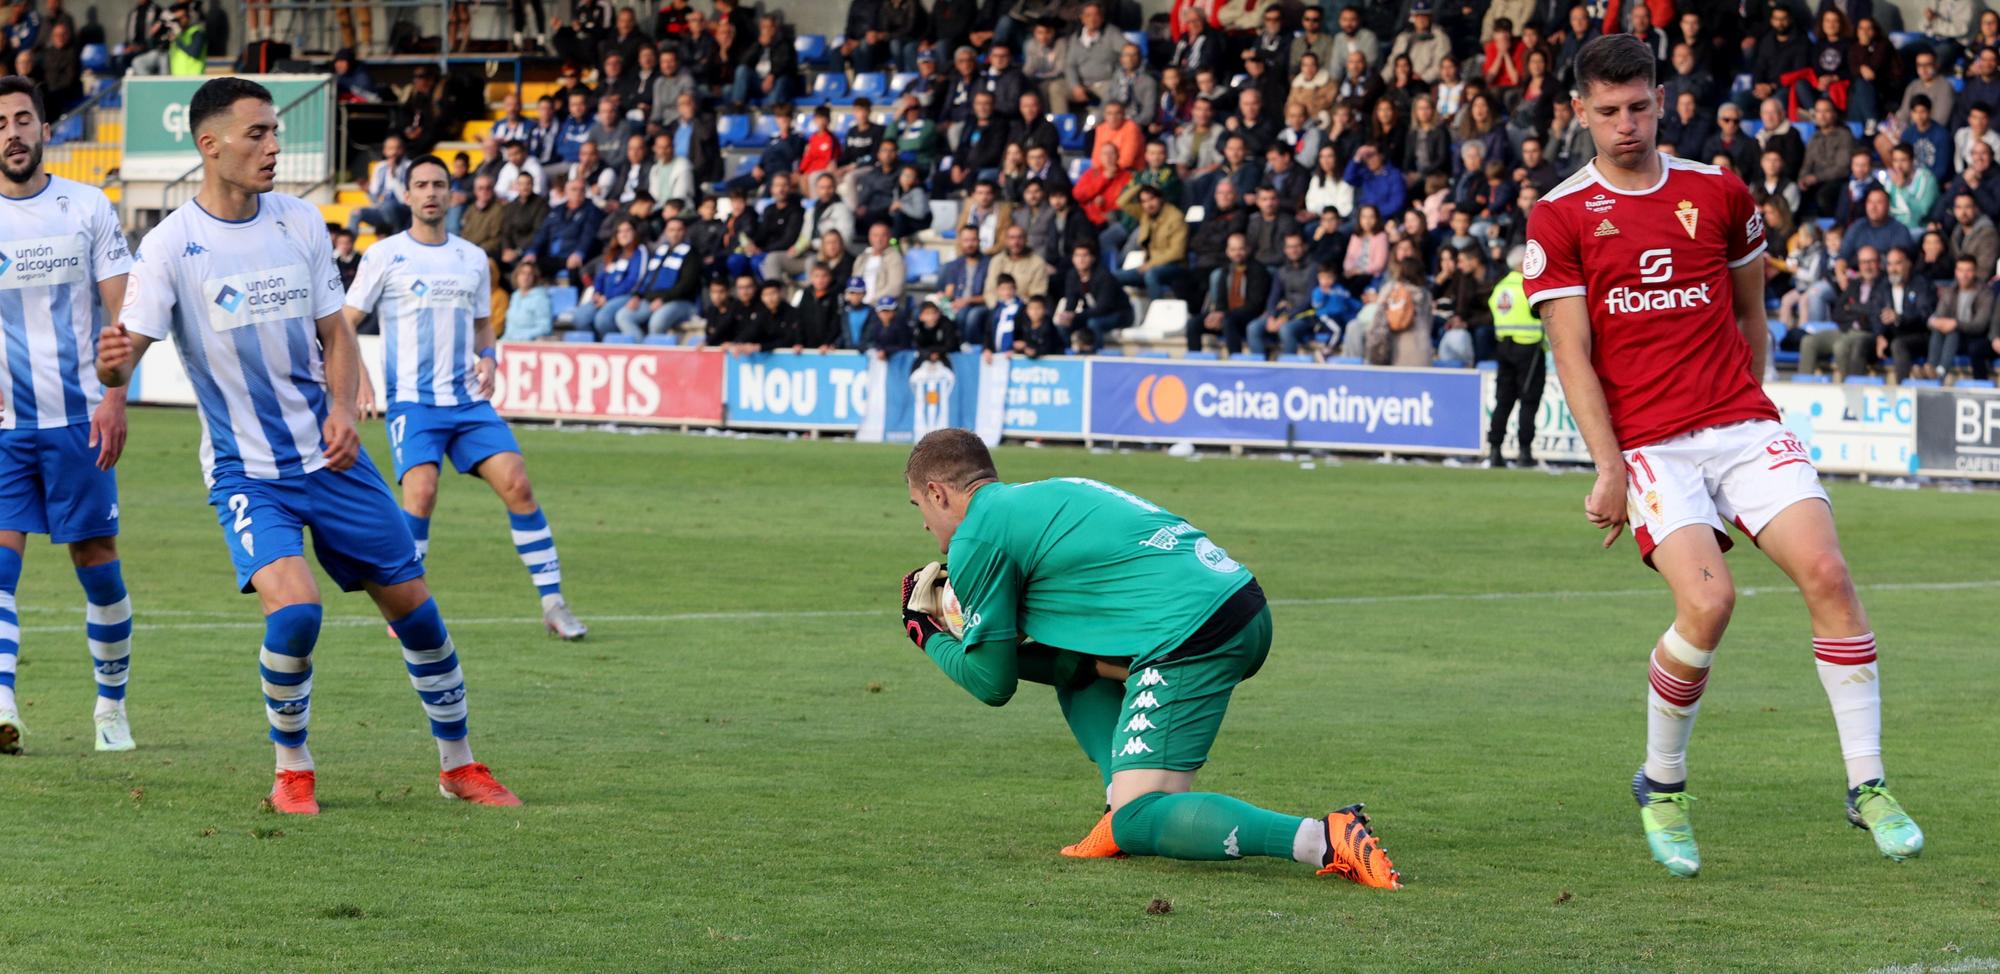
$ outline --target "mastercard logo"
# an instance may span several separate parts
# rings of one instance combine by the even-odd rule
[[[1172,375],[1148,375],[1140,381],[1135,398],[1136,409],[1141,417],[1149,423],[1171,424],[1177,422],[1185,413],[1188,403],[1188,393],[1185,384],[1179,377]]]

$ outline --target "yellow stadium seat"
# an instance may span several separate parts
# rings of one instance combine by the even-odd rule
[[[358,252],[364,252],[368,247],[373,245],[378,239],[376,234],[367,234],[357,235],[355,243],[355,250]]]

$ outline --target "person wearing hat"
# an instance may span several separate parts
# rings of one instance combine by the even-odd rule
[[[1415,74],[1427,82],[1434,84],[1439,80],[1442,62],[1450,57],[1451,51],[1449,40],[1443,31],[1436,29],[1434,15],[1433,0],[1413,0],[1410,9],[1410,26],[1397,35],[1385,63],[1393,65],[1398,56],[1410,56]]]
[[[900,315],[901,299],[884,296],[874,303],[875,315],[866,323],[857,346],[872,358],[882,359],[893,353],[913,348],[913,335],[909,325]]]

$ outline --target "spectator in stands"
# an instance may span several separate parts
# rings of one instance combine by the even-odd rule
[[[508,302],[501,335],[508,341],[529,341],[546,339],[553,334],[553,318],[552,303],[548,290],[540,285],[540,277],[533,262],[524,262],[514,269],[512,277],[512,293]]]
[[[555,139],[555,153],[560,161],[573,164],[580,158],[583,143],[592,141],[590,133],[594,122],[590,115],[588,94],[580,90],[571,90],[567,96],[567,113],[557,125]]]
[[[513,198],[508,200],[502,210],[499,260],[504,267],[510,267],[519,260],[548,214],[547,198],[536,191],[532,175],[523,171],[514,178],[512,185]]]
[[[1890,151],[1898,140],[1912,145],[1918,166],[1929,171],[1941,187],[1948,184],[1954,177],[1953,153],[1954,149],[1952,133],[1942,125],[1936,124],[1928,97],[1919,95],[1909,102],[1907,124],[1891,119],[1883,123],[1877,134],[1878,146],[1886,137],[1890,142]]]
[[[1012,62],[1013,47],[1005,41],[996,40],[987,51],[987,67],[979,81],[980,89],[993,95],[996,112],[1019,105],[1022,95],[1029,90],[1025,80]]]
[[[892,235],[899,239],[907,239],[929,227],[933,219],[928,192],[923,185],[921,175],[915,166],[902,165],[898,171],[896,187],[888,208]],[[893,155],[893,145],[883,143],[888,148]]]
[[[1494,321],[1489,303],[1494,283],[1488,279],[1486,258],[1479,247],[1473,246],[1441,253],[1440,263],[1450,269],[1432,289],[1433,313],[1444,317],[1444,330],[1438,349],[1439,357],[1468,365],[1477,360],[1495,358]]]
[[[1930,330],[1928,322],[1935,308],[1936,288],[1928,281],[1915,278],[1910,252],[1899,248],[1890,251],[1885,262],[1887,272],[1886,299],[1874,323],[1876,358],[1893,360],[1894,380],[1900,382],[1908,378],[1914,357],[1928,348]]]
[[[385,138],[382,149],[384,158],[375,166],[366,188],[369,205],[353,212],[349,217],[348,229],[354,232],[363,221],[375,229],[378,235],[386,236],[402,231],[409,221],[409,209],[405,202],[409,161],[404,155],[404,139],[392,134]]]
[[[600,159],[618,159],[624,155],[627,141],[636,131],[635,127],[623,114],[620,99],[613,93],[607,91],[598,103],[596,116],[585,131],[584,138],[590,143],[595,145]]]
[[[759,104],[780,105],[789,102],[797,93],[792,88],[798,73],[796,50],[792,42],[781,34],[778,17],[767,13],[758,20],[757,42],[749,48],[741,62],[735,68],[728,99],[732,105],[740,106],[749,103],[753,97]],[[865,4],[873,0],[856,0]]]
[[[1100,96],[1103,104],[1116,103],[1123,106],[1125,116],[1143,129],[1152,125],[1158,117],[1161,97],[1160,81],[1145,69],[1139,47],[1126,43],[1120,49],[1116,57],[1115,69],[1105,83],[1105,90]]]
[[[1343,181],[1354,187],[1357,205],[1373,207],[1381,216],[1392,216],[1402,211],[1406,201],[1406,187],[1401,173],[1392,166],[1371,146],[1362,146],[1348,163],[1343,174]]]
[[[640,191],[626,205],[613,207],[600,224],[598,234],[600,244],[608,244],[621,226],[629,224],[633,226],[639,243],[642,247],[649,247],[657,239],[664,228],[665,218],[656,212],[656,201],[646,192]]]
[[[679,96],[684,93],[695,94],[695,82],[693,76],[683,68],[679,51],[671,45],[660,50],[658,56],[658,74],[651,82],[651,87],[646,100],[650,107],[647,118],[649,128],[663,126],[675,116]]]
[[[604,186],[600,179],[608,170],[596,142],[586,142],[581,146],[578,160],[567,168],[564,181],[579,183],[585,187],[586,193],[594,205],[605,208],[608,202],[604,197]]]
[[[1767,149],[1760,158],[1761,178],[1749,186],[1754,201],[1761,204],[1768,199],[1776,198],[1784,201],[1790,211],[1796,211],[1802,197],[1798,187],[1784,176],[1785,163],[1782,154],[1776,149]]]
[[[209,32],[206,24],[196,13],[193,4],[183,0],[169,7],[169,15],[175,24],[174,38],[169,49],[169,74],[179,77],[197,77],[205,73],[209,46]],[[16,27],[23,25],[24,19],[16,19]],[[15,46],[23,46],[17,41]]]
[[[646,265],[633,300],[616,313],[616,324],[620,331],[631,336],[671,334],[695,314],[700,278],[700,259],[687,240],[687,221],[678,216],[666,222],[659,244],[648,253],[642,253]]]
[[[1429,293],[1423,286],[1423,269],[1419,257],[1408,256],[1389,263],[1386,281],[1374,300],[1375,312],[1362,336],[1369,364],[1385,364],[1397,367],[1428,367],[1432,358],[1433,308]]]
[[[878,145],[874,165],[860,171],[855,175],[853,219],[857,226],[864,228],[879,222],[886,223],[891,221],[890,205],[894,202],[899,186],[901,168],[895,146],[886,142]]]
[[[1319,7],[1309,7],[1301,12],[1301,29],[1290,37],[1284,61],[1270,65],[1272,69],[1288,77],[1298,75],[1303,57],[1309,53],[1315,56],[1321,65],[1345,62],[1346,50],[1359,47],[1368,63],[1376,64],[1381,46],[1374,32],[1361,25],[1359,11],[1349,14],[1350,6],[1342,6],[1338,21],[1339,33],[1329,34],[1324,31],[1324,13]]]
[[[1693,93],[1683,92],[1674,97],[1671,110],[1659,125],[1658,136],[1660,143],[1676,146],[1688,146],[1690,152],[1698,151],[1715,132],[1714,124]]]
[[[1208,33],[1205,18],[1196,17],[1188,20],[1187,25],[1171,56],[1171,63],[1190,77],[1199,71],[1214,68],[1221,61],[1221,36]]]
[[[1128,287],[1144,287],[1148,298],[1154,300],[1171,296],[1181,279],[1188,246],[1188,229],[1181,210],[1168,200],[1159,185],[1140,184],[1137,190],[1136,224],[1125,241],[1131,253],[1142,255],[1138,264],[1128,269],[1122,253],[1117,261],[1115,275],[1120,285]]]
[[[564,184],[562,205],[551,210],[537,229],[524,251],[536,261],[546,276],[554,276],[560,271],[576,274],[593,255],[597,244],[596,232],[604,212],[588,200],[585,186],[581,181],[569,180]]]
[[[982,180],[974,186],[962,209],[959,223],[954,232],[972,234],[979,242],[982,252],[991,255],[997,253],[1002,245],[1004,228],[1011,226],[1011,204],[998,201],[998,187],[990,181]]]
[[[1787,327],[1787,340],[1803,334],[1806,321],[1830,321],[1833,301],[1838,295],[1830,282],[1832,258],[1827,249],[1823,233],[1813,221],[1803,221],[1786,242],[1783,270],[1790,277],[1791,286],[1781,297],[1776,319]]]
[[[1203,99],[1195,99],[1190,106],[1190,117],[1174,134],[1170,143],[1170,156],[1184,179],[1209,173],[1222,164],[1222,149],[1223,127],[1215,121],[1212,103]]]
[[[872,358],[880,360],[898,352],[912,349],[914,345],[914,332],[901,312],[901,304],[897,298],[884,297],[873,303],[875,313],[863,330],[859,347]]]
[[[122,74],[128,72],[147,75],[162,75],[168,73],[166,50],[172,39],[172,27],[159,5],[150,0],[137,0],[125,16],[124,44],[116,49],[113,64],[114,73]],[[146,70],[139,69],[142,59]]]
[[[873,302],[885,296],[901,299],[906,287],[906,264],[901,251],[894,246],[887,222],[869,225],[867,232],[867,249],[855,260],[855,274],[861,276],[867,285],[866,299]]]
[[[1978,272],[1976,258],[1968,254],[1957,257],[1953,281],[1941,287],[1935,311],[1928,321],[1926,364],[1917,368],[1921,377],[1935,379],[1948,375],[1962,347],[1971,353],[1976,377],[1984,379],[1990,370],[1991,353],[1988,340],[1994,315],[1995,295]]]
[[[497,196],[494,178],[490,176],[475,177],[472,198],[461,216],[460,235],[483,250],[489,258],[496,261],[500,259],[503,244],[505,205]]]
[[[619,51],[611,50],[603,56],[599,74],[598,90],[600,107],[608,96],[617,96],[621,114],[630,110],[641,109],[649,93],[643,92],[638,79],[630,69],[631,61]],[[643,110],[639,116],[642,121],[644,117]]]
[[[1410,6],[1410,27],[1397,35],[1392,45],[1389,56],[1391,61],[1400,56],[1408,56],[1418,77],[1433,84],[1440,82],[1443,63],[1451,60],[1450,42],[1443,32],[1434,29],[1434,13],[1431,0],[1413,0]]]
[[[1844,181],[1857,148],[1855,139],[1845,125],[1839,123],[1834,106],[1830,99],[1822,97],[1814,101],[1813,118],[1817,130],[1806,146],[1798,178],[1801,193],[1813,203],[1813,211],[1824,216],[1834,215],[1839,206]]]
[[[1375,278],[1383,273],[1389,261],[1389,237],[1383,225],[1381,211],[1375,205],[1363,203],[1357,211],[1355,229],[1349,238],[1342,264],[1343,283],[1351,293],[1358,294],[1371,287]]]
[[[603,169],[598,178],[598,195],[609,203],[620,205],[629,204],[638,194],[650,192],[653,163],[643,135],[635,133],[627,137],[617,163]]]
[[[1744,134],[1741,128],[1743,109],[1732,103],[1726,103],[1717,110],[1718,131],[1701,146],[1699,158],[1705,160],[1726,154],[1736,175],[1747,183],[1755,178],[1759,148],[1755,140]]]
[[[2000,134],[1990,128],[1991,108],[1986,102],[1973,103],[1968,110],[1966,126],[1955,133],[1955,157],[1961,170],[1970,162],[1973,148],[1976,144],[1983,144],[2000,154]]]
[[[1271,277],[1264,267],[1252,259],[1247,238],[1242,233],[1231,233],[1225,243],[1225,263],[1211,273],[1200,314],[1187,333],[1187,347],[1190,352],[1201,351],[1208,335],[1219,336],[1228,354],[1233,356],[1243,351],[1249,325],[1262,314],[1269,300]]]
[[[1840,254],[1841,258],[1852,263],[1863,247],[1872,247],[1879,253],[1900,249],[1907,255],[1915,251],[1917,245],[1908,228],[1892,218],[1890,194],[1883,186],[1877,184],[1869,187],[1866,193],[1864,207],[1865,219],[1853,222],[1847,228]]]
[[[1030,295],[1047,294],[1050,288],[1050,268],[1041,256],[1028,248],[1026,231],[1018,225],[1006,228],[1003,238],[1004,244],[1001,252],[989,260],[987,292],[990,307],[997,293],[993,285],[999,276],[1004,274],[1014,279],[1020,292]]]
[[[1282,246],[1283,261],[1272,270],[1273,282],[1266,312],[1251,324],[1246,335],[1246,342],[1251,355],[1268,359],[1280,351],[1287,355],[1297,354],[1302,344],[1310,340],[1318,324],[1313,308],[1312,291],[1316,281],[1318,268],[1307,261],[1307,245],[1302,235],[1295,232],[1287,235]]]
[[[1061,284],[1061,298],[1054,318],[1056,325],[1069,331],[1072,347],[1084,352],[1093,352],[1105,346],[1114,332],[1130,327],[1134,322],[1134,311],[1124,290],[1108,271],[1103,270],[1096,247],[1088,241],[1079,241],[1071,247]]]
[[[1099,145],[1094,155],[1095,163],[1085,171],[1073,189],[1073,197],[1086,217],[1093,223],[1103,226],[1118,211],[1120,198],[1132,178],[1132,172],[1122,164],[1122,149],[1117,145],[1109,142]]]
[[[1044,182],[1031,178],[1024,186],[1022,202],[1014,207],[1011,216],[1014,225],[1022,228],[1026,233],[1029,248],[1038,253],[1046,253],[1053,221],[1053,209],[1048,203],[1048,194]],[[1050,262],[1051,266],[1060,266],[1060,262]]]
[[[1677,104],[1680,95],[1684,93],[1693,95],[1697,105],[1713,104],[1717,96],[1717,84],[1711,72],[1697,57],[1694,46],[1684,42],[1673,45],[1671,56],[1671,69],[1662,80],[1667,105]]]
[[[1874,246],[1864,246],[1857,249],[1855,264],[1858,271],[1843,289],[1833,314],[1836,330],[1809,333],[1801,341],[1798,375],[1816,374],[1822,358],[1831,356],[1836,377],[1865,374],[1873,327],[1888,304],[1889,290],[1882,281],[1880,252]]]
[[[688,161],[697,183],[706,184],[720,181],[722,177],[722,159],[714,117],[698,113],[696,96],[690,91],[679,96],[676,102],[676,117],[662,131],[673,140],[674,156]]]
[[[528,125],[526,137],[520,140],[524,142],[530,158],[535,160],[539,166],[545,169],[556,164],[560,160],[559,135],[562,121],[557,117],[557,101],[553,96],[543,95],[537,102],[537,119]]]
[[[800,344],[824,353],[842,346],[846,339],[845,314],[842,295],[834,286],[831,270],[823,263],[815,262],[808,273],[808,286],[802,293],[796,309]]]
[[[757,283],[754,275],[744,274],[733,277],[729,286],[718,279],[711,282],[709,290],[709,307],[705,314],[706,326],[705,344],[710,347],[731,351],[756,351],[754,344],[747,348],[739,342],[739,335],[748,334],[746,319],[757,294]]]
[[[1028,89],[1042,92],[1053,112],[1068,113],[1072,90],[1068,80],[1069,40],[1058,33],[1058,22],[1048,17],[1033,23],[1031,37],[1023,48],[1021,74]]]
[[[790,198],[788,177],[784,210],[775,202],[765,212],[765,222],[781,224],[758,236],[764,241],[757,245],[767,252],[762,261],[762,272],[764,277],[789,280],[807,271],[814,259],[814,252],[829,232],[835,234],[843,241],[853,237],[857,228],[852,211],[836,196],[836,185],[832,174],[822,172],[814,180],[815,205],[809,213]],[[835,279],[844,279],[846,274],[835,273]]]
[[[692,169],[687,160],[676,155],[673,137],[663,132],[653,137],[647,189],[655,199],[662,202],[677,200],[687,203],[695,199],[695,183]]]
[[[1944,123],[1953,117],[1956,93],[1949,79],[1940,76],[1938,55],[1930,50],[1919,48],[1914,56],[1916,77],[1905,86],[1897,121],[1905,125],[1912,123],[1912,110],[1917,98],[1923,98],[1929,106],[1932,119],[1944,127]],[[1939,6],[1949,3],[1964,6],[1970,0],[1942,0]]]
[[[1884,181],[1890,200],[1890,215],[1914,233],[1921,232],[1927,225],[1928,219],[1939,193],[1938,183],[1930,171],[1916,166],[1914,149],[1909,143],[1900,143],[1892,150],[1889,168]]]
[[[1857,149],[1852,155],[1843,191],[1837,203],[1834,215],[1837,224],[1844,229],[1860,217],[1869,190],[1880,188],[1881,178],[1875,167],[1873,157],[1867,149]]]
[[[845,239],[837,230],[828,230],[820,236],[817,261],[828,264],[832,271],[836,280],[847,279],[852,283],[855,279],[857,260],[856,254],[847,246]],[[865,294],[866,280],[861,282]]]
[[[980,249],[976,235],[960,234],[955,239],[958,256],[943,267],[939,275],[939,295],[947,301],[951,314],[959,324],[968,341],[979,342],[985,334],[992,313],[984,298],[990,260]]]
[[[1953,219],[1948,243],[1950,252],[1957,258],[1971,257],[1978,281],[1987,281],[1994,278],[1996,259],[2000,259],[2000,232],[1990,218],[1979,209],[1975,196],[1967,191],[1952,195],[1951,212]]]
[[[1284,123],[1275,134],[1273,143],[1289,151],[1298,167],[1306,170],[1312,166],[1323,140],[1322,132],[1318,125],[1309,120],[1307,107],[1303,104],[1289,101],[1284,105],[1283,117]]]
[[[1322,145],[1309,178],[1303,204],[1305,209],[1317,213],[1333,208],[1342,219],[1353,213],[1355,203],[1355,190],[1343,177],[1337,163],[1337,152],[1332,145]]]
[[[579,331],[593,331],[601,339],[617,330],[636,338],[642,333],[635,329],[625,330],[619,312],[636,310],[640,305],[638,290],[645,277],[646,254],[637,237],[636,229],[630,223],[620,226],[604,253],[598,271],[590,280],[591,294],[578,304],[573,314],[573,323]]]
[[[354,249],[355,237],[354,233],[344,228],[335,227],[331,231],[331,241],[335,266],[340,274],[343,288],[351,288],[360,263],[360,253]]]
[[[1948,247],[1944,234],[1935,230],[1924,232],[1920,240],[1919,249],[1912,275],[1912,280],[1919,283],[1928,282],[1936,287],[1952,280],[1954,276],[1953,259],[1948,251]]]
[[[1753,53],[1748,60],[1754,82],[1748,92],[1737,96],[1739,106],[1754,104],[1774,95],[1784,95],[1785,76],[1811,68],[1813,52],[1806,36],[1795,28],[1792,8],[1780,3],[1769,5],[1768,21],[1769,29],[1757,37]]]
[[[1280,207],[1276,190],[1269,186],[1261,186],[1254,191],[1255,211],[1249,215],[1246,222],[1245,235],[1250,245],[1252,258],[1274,273],[1284,259],[1284,238],[1299,231],[1293,211]]]
[[[430,153],[438,142],[446,138],[453,124],[439,98],[437,89],[438,77],[436,69],[425,63],[414,69],[411,89],[404,99],[401,106],[404,123],[401,131],[411,151],[419,155]]]

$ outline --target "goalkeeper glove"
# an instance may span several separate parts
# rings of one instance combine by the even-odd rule
[[[925,587],[920,584],[920,576],[934,576],[937,563],[932,563],[924,568],[909,573],[903,578],[899,605],[906,633],[914,644],[921,650],[930,635],[945,631],[930,614],[911,608],[912,596],[917,594]]]

